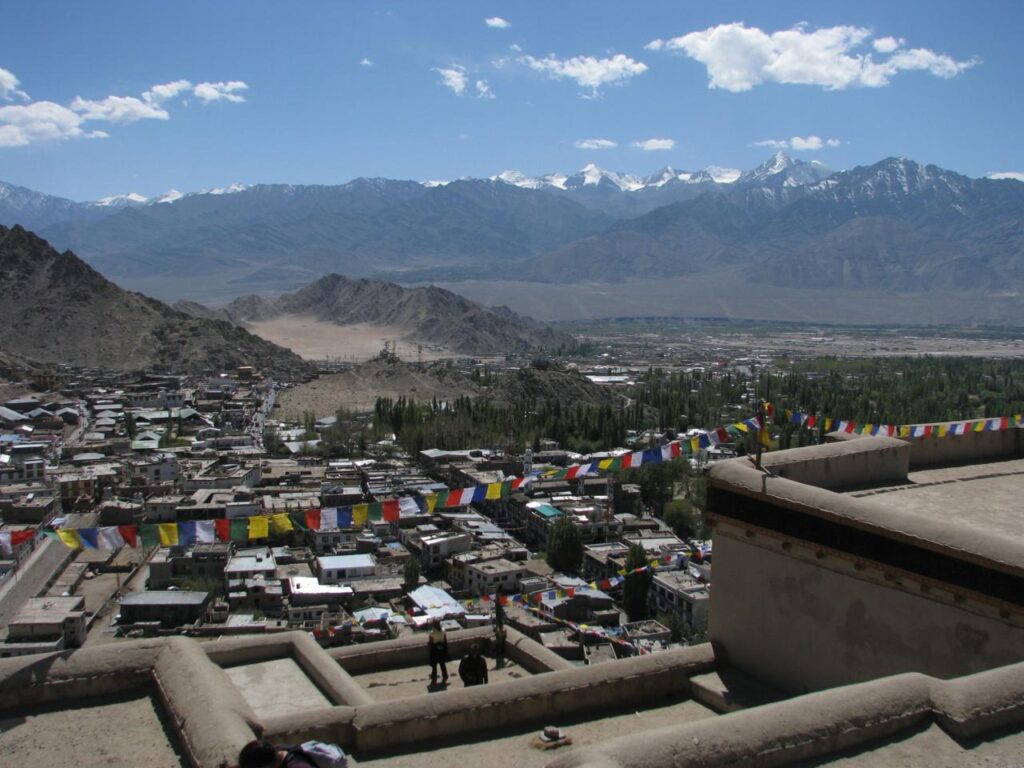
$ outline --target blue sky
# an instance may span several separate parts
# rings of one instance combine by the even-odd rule
[[[341,183],[360,175],[423,180],[492,175],[510,168],[529,174],[576,171],[591,161],[610,170],[648,174],[667,164],[686,171],[712,165],[750,169],[783,145],[791,154],[842,169],[898,154],[975,176],[1023,171],[1020,30],[1024,28],[1024,4],[1017,2],[618,2],[190,2],[53,2],[30,0],[6,3],[0,33],[0,180],[80,200],[134,191],[150,197],[172,188],[189,191],[242,183]]]

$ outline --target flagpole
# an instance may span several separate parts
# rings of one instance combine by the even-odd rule
[[[761,455],[762,453],[762,433],[766,428],[765,419],[764,402],[760,401],[757,407],[757,417],[759,424],[759,429],[756,438],[755,466],[758,471],[762,471]]]

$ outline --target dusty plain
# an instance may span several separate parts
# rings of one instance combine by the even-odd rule
[[[371,359],[379,354],[387,343],[403,359],[424,361],[456,357],[456,352],[436,345],[422,344],[407,339],[410,333],[409,329],[392,326],[377,326],[365,324],[340,325],[312,318],[292,317],[283,317],[274,320],[246,323],[244,327],[252,333],[291,350],[305,359],[355,363]]]

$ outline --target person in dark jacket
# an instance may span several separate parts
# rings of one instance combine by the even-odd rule
[[[468,653],[462,660],[459,667],[459,675],[466,687],[488,683],[488,674],[486,660],[482,657],[479,644],[473,644]]]
[[[316,768],[316,765],[302,754],[283,746],[278,746],[266,741],[255,740],[246,744],[242,749],[239,756],[238,768]]]
[[[439,665],[442,673],[442,685],[447,684],[449,675],[446,666],[448,658],[448,647],[446,634],[442,628],[440,620],[434,620],[433,625],[428,637],[429,662],[431,667],[431,684],[435,685],[437,681],[437,671]]]

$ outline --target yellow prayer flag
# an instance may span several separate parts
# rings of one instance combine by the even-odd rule
[[[983,420],[976,422],[972,427],[973,432],[984,432],[985,428],[985,421]]]
[[[353,515],[353,526],[357,528],[365,527],[367,522],[369,504],[359,504],[352,507]]]
[[[437,495],[433,494],[425,497],[426,501],[427,509],[429,514],[433,514],[436,507],[437,501]]]
[[[270,519],[262,515],[248,517],[248,536],[249,540],[261,539],[269,537],[269,525]]]
[[[830,418],[826,418],[824,425],[824,430],[827,434],[827,432],[831,432],[833,420]]]
[[[56,531],[56,532],[61,541],[68,547],[72,549],[79,549],[83,547],[79,534],[77,530],[71,529],[69,530],[64,529]]]
[[[690,443],[692,452],[695,453],[699,452],[700,448],[700,444],[699,437],[696,436],[691,438]]]
[[[501,500],[501,482],[488,484],[485,499],[488,500]]]
[[[902,425],[898,427],[900,437],[909,437],[911,432],[911,427],[908,425]]]
[[[610,468],[614,460],[613,458],[610,458],[599,461],[599,470],[606,470]]]
[[[157,525],[161,546],[175,546],[179,544],[178,533],[178,528],[176,523],[161,523]]]
[[[947,425],[939,425],[937,431],[939,437],[946,437],[948,433],[948,429],[949,429]]]
[[[873,430],[873,425],[869,423],[865,423],[862,428],[862,434],[871,435]]]
[[[741,422],[738,422],[731,425],[741,432],[746,433],[749,431],[749,427],[745,423]]]
[[[294,526],[288,514],[286,513],[277,513],[272,516],[273,529],[275,533],[282,533],[294,530]]]
[[[765,429],[761,429],[758,433],[758,440],[762,446],[766,447],[770,447],[771,443],[769,432]]]

